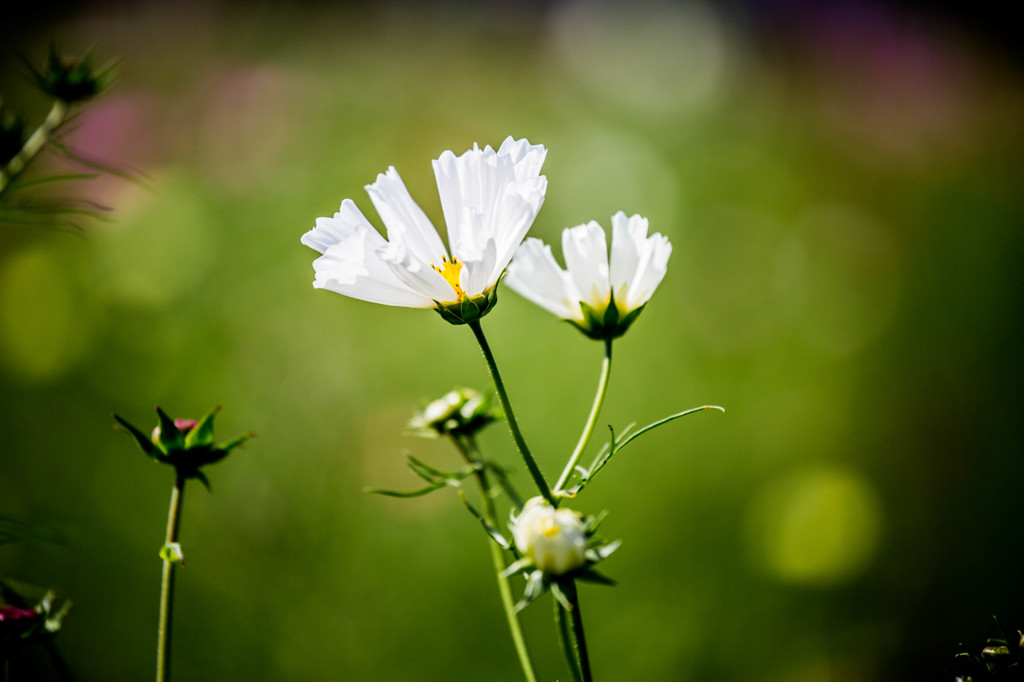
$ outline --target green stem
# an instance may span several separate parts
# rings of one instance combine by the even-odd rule
[[[582,682],[582,674],[580,670],[579,661],[576,655],[573,640],[566,617],[566,611],[557,599],[553,599],[555,621],[559,632],[559,638],[563,654],[575,682]]]
[[[554,488],[556,492],[561,491],[571,476],[582,453],[588,444],[604,401],[610,376],[612,353],[612,339],[606,338],[604,342],[604,358],[602,364],[601,373],[596,395],[589,415],[579,440]]]
[[[60,100],[56,100],[44,121],[33,133],[25,143],[21,149],[0,171],[0,197],[7,190],[11,183],[50,141],[54,132],[63,123],[68,111],[68,105]]]
[[[508,577],[504,575],[505,561],[501,548],[496,542],[489,540],[488,543],[497,580],[500,597],[518,659],[525,678],[529,682],[536,682],[536,677],[518,617]],[[485,469],[479,467],[474,471],[480,487],[484,518],[494,527],[497,527],[497,516],[493,500],[489,493],[490,488]],[[452,440],[468,464],[472,465],[480,462],[480,455],[472,438],[467,438],[468,445],[453,435]]]
[[[571,606],[568,615],[573,631],[575,647],[583,682],[592,682],[592,674],[590,668],[589,659],[576,585],[574,579],[570,579],[561,584]]]
[[[555,504],[551,491],[535,461],[524,439],[517,423],[495,360],[478,321],[468,323],[474,334],[480,346],[496,389],[509,427],[517,447],[541,495],[551,504]]]
[[[170,682],[171,639],[175,566],[170,556],[164,556],[161,590],[160,612],[158,630],[157,663],[156,678],[157,682]],[[165,546],[178,541],[183,493],[186,478],[178,473],[171,496]]]

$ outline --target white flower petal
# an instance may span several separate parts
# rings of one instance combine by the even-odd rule
[[[433,162],[451,246],[452,261],[445,265],[449,253],[433,225],[410,195],[396,170],[391,167],[366,188],[387,230],[387,242],[380,236],[350,200],[345,200],[334,218],[318,218],[315,228],[302,237],[302,242],[324,255],[314,263],[317,274],[314,285],[373,302],[414,307],[432,307],[458,303],[464,295],[473,298],[488,294],[496,285],[543,203],[547,179],[538,175],[546,153],[544,147],[508,137],[496,153],[490,146],[481,149],[477,146],[458,157],[448,150]]]
[[[494,240],[488,240],[480,253],[475,254],[475,258],[462,260],[463,265],[460,275],[460,285],[466,295],[472,298],[483,294],[493,286],[497,279],[494,275],[496,255]]]
[[[666,274],[668,258],[671,252],[671,246],[666,238],[659,233],[648,237],[648,220],[638,215],[627,217],[620,211],[612,217],[613,233],[611,265],[611,279],[616,302],[622,313],[627,313],[647,302]]]
[[[303,236],[302,242],[324,253],[313,264],[315,273],[314,286],[370,302],[407,307],[433,307],[433,301],[411,289],[395,276],[376,252],[386,243],[350,200],[346,200],[334,218],[320,218],[315,229]]]
[[[510,135],[502,143],[497,153],[509,157],[515,166],[516,180],[522,182],[538,177],[542,166],[545,160],[547,151],[543,145],[532,145],[525,139],[516,140]]]
[[[433,163],[453,256],[465,261],[479,258],[488,241],[493,241],[497,255],[492,272],[487,277],[495,283],[513,256],[540,209],[546,189],[546,178],[537,175],[547,153],[543,146],[530,144],[525,140],[513,140],[510,136],[496,153],[490,146],[481,149],[477,146],[458,157],[446,151]]]
[[[623,307],[626,303],[629,289],[637,270],[647,233],[648,221],[637,214],[627,218],[623,211],[618,211],[612,218],[612,241],[610,271],[610,281],[617,304]]]
[[[513,290],[560,317],[578,322],[586,333],[595,338],[613,338],[624,333],[629,324],[611,323],[606,327],[601,320],[613,293],[619,321],[647,302],[666,274],[668,261],[672,248],[667,238],[660,234],[647,236],[648,220],[638,215],[627,217],[621,210],[612,217],[613,232],[611,254],[609,259],[604,231],[596,221],[563,230],[562,241],[567,271],[560,270],[549,248],[537,239],[529,239],[523,244],[512,263],[506,281]],[[597,317],[583,316],[579,301],[595,309]]]
[[[608,305],[610,294],[608,252],[604,231],[596,221],[564,230],[562,239],[563,253],[568,271],[582,297],[581,300],[597,310],[602,310]]]
[[[644,250],[641,255],[634,278],[626,290],[624,305],[627,311],[632,310],[644,304],[649,300],[667,272],[667,262],[672,250],[669,240],[658,232],[647,239]]]
[[[378,248],[377,253],[379,257],[386,265],[397,279],[414,291],[434,301],[445,303],[457,301],[456,292],[440,273],[428,264],[423,263],[413,256],[407,248],[405,243],[400,241],[391,241]]]
[[[423,263],[440,265],[439,261],[442,255],[448,254],[436,230],[422,210],[412,198],[394,167],[389,167],[388,171],[378,175],[376,182],[365,187],[387,230],[389,242],[401,242],[413,257]]]
[[[583,317],[579,304],[580,296],[569,274],[560,268],[552,255],[550,247],[538,239],[529,238],[522,244],[511,264],[505,281],[506,285],[525,298],[563,319],[583,322]]]
[[[539,176],[508,187],[497,220],[499,225],[505,226],[495,236],[497,255],[493,277],[498,278],[514,256],[519,246],[532,225],[543,203],[548,182],[544,176]]]

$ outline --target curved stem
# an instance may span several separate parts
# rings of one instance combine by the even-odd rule
[[[577,657],[583,682],[592,682],[592,674],[590,668],[589,659],[576,585],[574,579],[569,579],[562,586],[572,608],[567,613],[572,626]]]
[[[164,556],[161,589],[160,611],[158,631],[156,682],[168,682],[170,678],[171,640],[173,601],[175,569],[174,563],[169,556]],[[171,495],[165,546],[178,541],[183,492],[186,478],[178,474]]]
[[[505,562],[501,547],[495,542],[489,540],[488,543],[497,580],[500,597],[513,642],[525,679],[529,682],[536,682],[536,677],[515,607],[514,601],[508,579],[504,574]],[[484,517],[493,527],[497,527],[497,516],[493,500],[489,493],[489,484],[485,470],[481,466],[474,471],[480,487]],[[453,435],[452,440],[468,464],[472,465],[480,462],[480,454],[472,438],[467,438],[468,445]]]
[[[497,391],[507,422],[517,447],[541,495],[551,504],[555,504],[551,491],[535,461],[524,439],[517,423],[495,360],[478,321],[468,323],[474,334],[480,346]]]
[[[56,100],[44,121],[33,133],[14,157],[0,171],[0,197],[4,193],[11,183],[32,160],[50,141],[54,132],[63,123],[68,111],[68,105],[62,101]]]
[[[612,349],[612,339],[606,338],[604,342],[604,358],[602,364],[601,373],[596,395],[589,415],[579,440],[554,488],[556,492],[561,491],[570,478],[581,455],[588,444],[605,398],[611,369]]]

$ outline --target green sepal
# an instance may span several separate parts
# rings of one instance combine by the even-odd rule
[[[159,550],[159,556],[167,562],[171,562],[178,561],[183,567],[184,563],[184,558],[182,549],[180,543],[167,543]]]
[[[598,584],[609,586],[614,586],[617,584],[615,580],[607,577],[592,568],[585,568],[573,574],[573,578],[583,581]]]
[[[252,431],[248,431],[216,447],[216,450],[222,451],[223,455],[216,459],[221,459],[237,447],[258,435]]]
[[[613,339],[622,336],[636,319],[645,307],[646,303],[622,315],[614,299],[614,293],[610,293],[609,302],[603,311],[596,308],[583,301],[578,302],[584,319],[582,322],[566,320],[590,338],[597,340]]]
[[[157,461],[165,461],[164,454],[152,441],[149,436],[145,435],[137,428],[115,413],[113,416],[119,425],[131,435],[145,454]]]
[[[209,481],[204,472],[203,472],[197,468],[195,470],[188,474],[188,477],[195,478],[204,485],[208,492],[212,494],[212,487]]]
[[[477,321],[487,314],[497,302],[497,284],[488,291],[481,295],[472,298],[466,297],[455,303],[446,304],[435,300],[435,309],[444,320],[454,325],[459,325]]]
[[[215,416],[223,406],[217,405],[206,414],[188,433],[185,437],[184,444],[186,449],[202,446],[208,446],[213,444],[213,424]]]
[[[169,453],[174,450],[179,450],[183,448],[185,441],[184,436],[175,424],[173,419],[166,414],[158,405],[156,409],[159,419],[159,434],[157,440],[157,444],[165,453]]]
[[[604,560],[618,549],[621,545],[621,540],[617,540],[600,546],[588,547],[584,552],[586,560],[592,564],[598,563]]]
[[[595,515],[586,517],[584,520],[584,530],[588,536],[595,534],[600,525],[607,516],[608,512],[607,510],[603,510]]]
[[[558,581],[550,581],[549,586],[553,596],[566,611],[572,611],[572,605],[568,597],[562,589]]]
[[[527,557],[521,557],[512,563],[499,574],[501,577],[506,578],[525,570],[533,567],[533,560]]]
[[[92,65],[95,50],[91,49],[86,55],[78,59],[72,59],[61,56],[55,44],[51,40],[47,62],[41,72],[28,64],[40,89],[47,94],[68,104],[88,100],[108,87],[111,81],[116,62],[109,63],[101,70],[95,70]]]
[[[528,576],[522,599],[515,605],[514,610],[516,614],[521,611],[538,598],[552,585],[543,572],[538,569],[534,571]]]

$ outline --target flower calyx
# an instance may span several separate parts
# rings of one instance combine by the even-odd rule
[[[156,461],[173,466],[180,478],[197,478],[209,489],[209,482],[200,468],[225,458],[234,449],[256,435],[252,432],[246,432],[225,443],[215,445],[213,434],[213,419],[222,407],[218,405],[199,420],[172,419],[158,405],[156,409],[159,420],[150,437],[115,413],[114,417],[119,426],[130,433],[144,453]]]
[[[109,86],[113,76],[115,64],[110,63],[98,70],[92,66],[93,50],[78,58],[68,57],[60,54],[55,44],[51,42],[48,58],[42,70],[37,70],[31,67],[39,88],[48,95],[67,104],[85,101],[100,93]]]
[[[455,388],[440,398],[429,403],[408,421],[406,428],[410,434],[429,438],[447,435],[458,437],[472,436],[489,424],[502,418],[501,410],[492,406],[493,395],[482,394],[472,388]]]
[[[460,325],[478,321],[492,309],[497,302],[497,284],[480,296],[470,297],[460,294],[458,301],[446,303],[435,301],[435,309],[443,319],[453,325]]]
[[[0,604],[0,648],[15,642],[35,642],[51,639],[61,628],[63,620],[71,608],[73,602],[68,598],[59,608],[55,608],[56,593],[52,590],[48,590],[37,605],[31,608],[19,605],[25,603],[8,586],[3,585],[5,597],[10,597],[19,603]]]
[[[623,335],[643,310],[646,303],[625,313],[621,312],[614,299],[614,293],[610,293],[607,306],[603,309],[596,308],[583,301],[578,302],[584,318],[580,321],[570,319],[566,320],[588,337],[597,340],[614,339]]]

